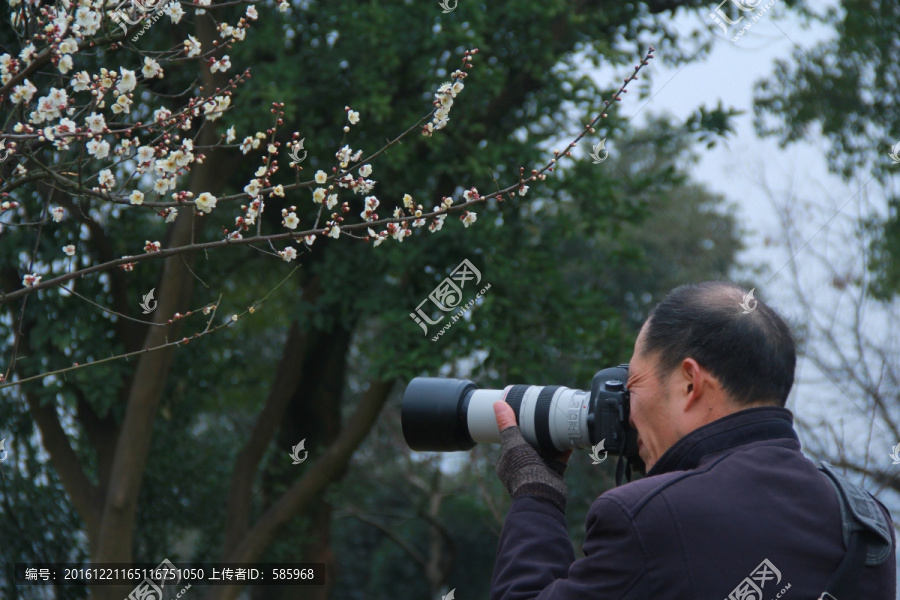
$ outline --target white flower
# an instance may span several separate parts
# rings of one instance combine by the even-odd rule
[[[326,197],[327,190],[324,188],[317,188],[313,193],[313,202],[320,204],[324,202]]]
[[[165,178],[158,178],[154,183],[154,191],[158,194],[163,195],[169,188],[169,181]]]
[[[359,121],[359,114],[357,111],[349,110],[347,114],[348,114],[348,119],[350,123],[354,125],[358,123]]]
[[[150,79],[163,76],[163,71],[158,62],[151,58],[145,56],[144,60],[144,64],[142,68],[142,74],[146,79]]]
[[[99,159],[107,157],[109,152],[109,143],[104,140],[91,139],[86,145],[89,154]]]
[[[105,120],[102,114],[92,113],[87,117],[85,119],[85,124],[87,125],[91,132],[98,133],[102,133],[106,125]]]
[[[144,199],[144,195],[141,191],[135,190],[129,195],[130,204],[135,205],[141,205]]]
[[[165,6],[164,13],[169,16],[172,22],[176,24],[179,23],[182,17],[185,13],[181,6],[179,2],[170,2]]]
[[[226,143],[228,143],[232,142],[235,138],[235,131],[234,126],[231,126],[226,132],[226,140],[225,138]]]
[[[359,175],[362,177],[367,177],[372,173],[372,169],[371,165],[367,164],[366,164],[359,168]]]
[[[312,234],[305,236],[304,240],[307,245],[310,246],[313,244],[316,238],[315,234]]]
[[[32,287],[40,283],[42,277],[38,275],[34,274],[24,275],[22,282],[25,287]]]
[[[404,194],[403,199],[402,197],[403,203],[405,208],[409,209],[413,209],[414,207],[414,201],[412,197],[408,194]]]
[[[336,239],[338,238],[340,234],[340,230],[338,226],[336,225],[332,225],[328,231],[328,235],[333,238]]]
[[[120,67],[119,69],[121,76],[118,83],[116,85],[116,89],[120,94],[132,91],[136,86],[136,81],[135,72],[124,68],[125,67]]]
[[[219,60],[213,63],[213,64],[210,68],[210,72],[214,73],[219,71],[224,72],[231,68],[231,64],[229,56],[225,55]]]
[[[143,164],[149,162],[153,159],[155,155],[155,150],[151,147],[146,146],[142,146],[138,148],[137,155],[137,159],[140,164]]]
[[[286,262],[290,262],[292,260],[296,258],[297,254],[295,248],[289,246],[282,251],[278,252],[279,256]]]
[[[437,95],[441,95],[450,93],[452,87],[452,83],[450,82],[445,82],[438,88],[436,96]]]
[[[26,103],[30,102],[37,89],[29,80],[25,79],[23,84],[15,86],[11,99],[17,104],[22,102]]]
[[[250,183],[243,188],[245,192],[251,197],[255,197],[259,195],[259,191],[262,187],[259,179],[253,179]]]
[[[318,170],[315,175],[315,179],[316,183],[321,184],[322,184],[326,183],[327,179],[327,175],[324,171],[320,170]]]
[[[115,184],[115,178],[112,172],[108,169],[104,169],[99,172],[99,183],[103,186],[108,187],[113,187]]]
[[[196,208],[205,213],[210,213],[216,205],[217,200],[215,196],[207,192],[203,192],[195,201]]]
[[[290,6],[288,2],[284,0],[282,0],[278,5],[277,7],[279,11],[280,12],[285,13],[289,10]]]
[[[299,220],[295,212],[290,212],[283,220],[283,225],[287,228],[292,230],[296,228],[299,223]]]
[[[73,54],[77,52],[78,48],[77,41],[71,37],[69,37],[62,41],[59,45],[59,52],[62,54]]]
[[[130,112],[130,107],[132,103],[131,99],[124,95],[120,95],[114,104],[112,104],[111,109],[115,114],[128,113]]]
[[[451,88],[451,92],[453,96],[455,96],[460,93],[463,89],[464,85],[462,81],[457,80],[452,86]]]
[[[68,256],[74,256],[76,249],[74,245],[70,244],[63,247],[62,246],[62,251]]]
[[[338,201],[338,194],[332,194],[327,196],[326,207],[330,210],[334,208]]]
[[[74,76],[70,82],[70,84],[75,92],[81,91],[85,91],[89,89],[90,85],[90,78],[89,74],[85,71],[81,71]]]
[[[520,196],[525,196],[529,188],[527,185],[524,185],[519,188],[518,192]]]
[[[465,227],[468,227],[475,222],[477,218],[476,213],[467,211],[461,219]]]
[[[165,220],[166,223],[170,223],[175,221],[178,215],[178,210],[175,208],[170,208]]]
[[[160,242],[156,241],[152,242],[148,240],[145,243],[144,251],[149,253],[156,252],[160,251],[161,246]]]
[[[283,186],[280,184],[276,186],[272,190],[271,194],[275,196],[282,197],[284,197],[284,190]]]
[[[52,218],[54,222],[61,222],[64,216],[64,209],[61,207],[55,207],[50,210]]]
[[[187,56],[191,57],[199,55],[201,51],[201,45],[199,41],[193,36],[189,35],[187,40],[183,41],[184,50]]]
[[[253,137],[247,136],[242,142],[240,147],[243,154],[246,154],[254,147],[254,143],[258,143]]]
[[[64,54],[60,59],[58,65],[58,70],[63,74],[67,73],[72,68],[73,64],[72,57],[68,54]]]
[[[246,13],[245,13],[248,19],[255,20],[259,17],[257,11],[253,5],[247,7]]]

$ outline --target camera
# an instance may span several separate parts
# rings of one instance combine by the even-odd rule
[[[644,472],[644,465],[638,454],[636,430],[629,425],[630,399],[626,384],[628,376],[628,364],[597,371],[593,378],[590,391],[557,386],[511,385],[502,390],[480,389],[470,380],[424,377],[413,378],[405,391],[401,407],[401,421],[404,438],[411,449],[419,451],[452,451],[469,450],[479,443],[500,443],[500,436],[492,405],[502,399],[512,408],[524,439],[538,450],[551,453],[573,449],[592,448],[603,442],[600,449],[621,457],[616,469],[617,486],[624,476],[630,481],[632,471]]]

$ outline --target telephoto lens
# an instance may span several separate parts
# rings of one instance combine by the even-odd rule
[[[406,441],[411,449],[419,451],[452,451],[469,450],[477,443],[500,443],[500,437],[492,405],[501,400],[507,402],[513,410],[524,438],[534,447],[552,452],[591,447],[604,440],[608,451],[619,454],[637,444],[626,443],[636,439],[636,433],[628,427],[627,365],[600,370],[594,377],[591,392],[559,386],[511,385],[502,390],[480,389],[469,380],[420,377],[412,380],[405,391],[401,409],[402,430]]]

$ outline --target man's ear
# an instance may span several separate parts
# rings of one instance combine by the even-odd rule
[[[687,358],[683,360],[679,374],[680,378],[678,391],[684,400],[684,411],[687,411],[694,407],[697,402],[702,396],[706,388],[707,383],[705,373],[698,363],[693,358]]]

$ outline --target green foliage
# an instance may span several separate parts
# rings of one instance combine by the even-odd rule
[[[827,10],[814,20],[834,27],[836,36],[809,48],[795,50],[790,60],[777,60],[774,75],[757,83],[754,109],[757,129],[763,134],[775,136],[783,146],[803,138],[815,124],[830,143],[826,155],[830,169],[846,178],[857,175],[868,181],[870,176],[885,185],[897,172],[897,166],[888,159],[888,151],[900,141],[900,119],[896,99],[900,93],[900,64],[897,60],[895,45],[900,21],[900,4],[878,0],[841,0],[839,10]],[[896,265],[900,260],[900,244],[896,235],[897,215],[895,210],[878,226],[882,239],[871,247],[869,269],[875,276],[871,291],[877,298],[886,299],[900,291]]]

